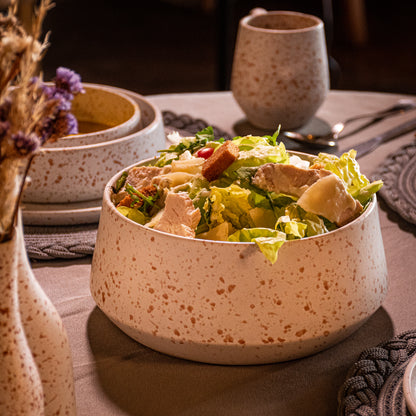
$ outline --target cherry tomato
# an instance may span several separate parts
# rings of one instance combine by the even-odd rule
[[[207,159],[213,154],[214,150],[214,148],[210,147],[205,147],[201,149],[200,149],[196,152],[195,156],[198,157],[202,158]]]

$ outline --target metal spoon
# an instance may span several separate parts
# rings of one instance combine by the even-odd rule
[[[403,99],[398,101],[395,105],[386,109],[379,111],[356,116],[349,118],[342,122],[339,122],[332,126],[330,134],[319,136],[311,134],[307,134],[291,131],[282,131],[280,134],[296,142],[317,147],[332,147],[337,145],[337,141],[341,138],[340,134],[347,125],[365,119],[371,119],[366,123],[361,125],[349,133],[344,135],[343,137],[354,134],[384,119],[416,108],[416,102],[409,99]]]

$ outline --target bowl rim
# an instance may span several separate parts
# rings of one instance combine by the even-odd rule
[[[119,171],[109,180],[104,189],[102,202],[103,206],[107,205],[113,213],[121,218],[145,231],[159,233],[162,235],[174,238],[184,239],[187,241],[192,240],[200,244],[225,244],[230,245],[234,244],[239,245],[254,245],[254,242],[237,242],[192,238],[181,236],[150,228],[140,224],[128,218],[119,212],[116,208],[110,197],[113,190],[113,186],[122,174],[123,172],[128,171],[132,168],[138,166],[143,166],[159,158],[156,156],[151,158],[145,159],[131,165]],[[366,219],[373,211],[377,206],[377,198],[376,194],[373,194],[371,200],[360,215],[352,221],[345,225],[329,232],[299,239],[291,240],[287,240],[284,244],[298,244],[303,241],[313,241],[313,240],[325,238],[329,235],[335,235],[336,233],[343,232],[349,226],[360,223]],[[314,155],[302,152],[294,151],[288,151],[290,155],[305,156],[308,158],[314,157]]]
[[[91,144],[75,146],[59,147],[49,148],[44,146],[39,154],[50,154],[62,152],[79,151],[83,151],[91,149],[103,148],[111,146],[119,143],[123,143],[128,141],[135,137],[139,133],[146,133],[156,128],[159,124],[163,123],[163,119],[160,110],[152,103],[148,100],[142,95],[137,93],[131,92],[138,99],[145,102],[151,107],[154,114],[153,120],[145,127],[139,127],[134,131],[130,134],[122,137]],[[108,87],[111,89],[122,91],[127,91],[116,87]],[[83,84],[86,85],[101,85],[99,84]]]
[[[141,110],[138,104],[130,97],[125,93],[113,90],[109,86],[102,84],[95,84],[83,82],[82,85],[87,89],[97,90],[101,90],[120,97],[130,104],[133,108],[133,112],[130,117],[125,120],[121,123],[104,129],[88,133],[82,133],[82,137],[87,139],[102,134],[115,131],[116,129],[124,126],[130,123],[136,123],[140,123],[141,119]],[[80,134],[76,134],[72,135],[68,135],[61,138],[61,139],[66,140],[72,140],[80,138]]]

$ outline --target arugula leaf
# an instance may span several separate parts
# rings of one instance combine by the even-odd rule
[[[168,149],[158,151],[161,155],[155,166],[162,167],[169,164],[174,160],[178,159],[180,155],[187,151],[194,153],[198,150],[206,146],[208,142],[224,143],[224,139],[222,138],[218,140],[215,139],[214,132],[212,126],[209,126],[204,129],[196,133],[194,137],[187,137],[183,138],[179,143],[175,145],[171,145]]]
[[[276,146],[277,144],[277,139],[280,133],[281,125],[279,125],[277,129],[272,136],[268,135],[263,136],[268,140],[268,141],[271,146]]]
[[[116,182],[115,186],[113,188],[113,192],[116,194],[121,190],[125,183],[128,175],[128,171],[124,171],[120,177]]]
[[[137,209],[143,212],[148,212],[158,198],[159,196],[159,190],[155,185],[156,191],[157,191],[155,195],[151,195],[147,196],[135,188],[131,185],[127,183],[126,186],[126,190],[132,199],[133,200],[132,207],[136,204],[142,204]]]
[[[204,129],[196,133],[195,138],[196,136],[197,140],[208,142],[209,141],[213,141],[216,139],[215,138],[212,126],[209,126]]]

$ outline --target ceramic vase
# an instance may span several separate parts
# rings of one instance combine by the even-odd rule
[[[0,415],[44,415],[43,389],[37,366],[27,341],[19,311],[18,280],[19,269],[18,264],[20,260],[17,254],[20,249],[20,238],[16,232],[10,241],[0,243]]]
[[[76,414],[72,359],[67,334],[60,317],[54,306],[37,281],[30,266],[25,248],[21,220],[17,228],[17,242],[19,246],[17,255],[18,259],[17,269],[18,273],[18,288],[21,319],[29,346],[35,360],[41,378],[44,396],[44,402],[45,416],[66,415],[71,416]]]
[[[47,416],[58,415],[76,415],[76,410],[71,353],[67,335],[61,319],[55,308],[36,280],[28,260],[25,248],[22,226],[20,218],[11,241],[0,244],[0,340],[1,344],[0,369],[0,415],[43,415]]]

